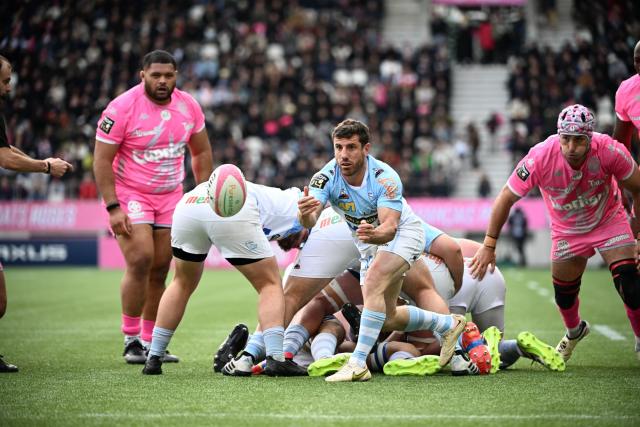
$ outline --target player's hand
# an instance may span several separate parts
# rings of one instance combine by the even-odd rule
[[[116,237],[120,235],[124,235],[129,236],[132,231],[132,225],[130,219],[126,213],[122,209],[118,207],[119,208],[112,209],[109,213],[109,218],[111,229]]]
[[[73,166],[69,163],[59,158],[47,158],[45,161],[49,162],[50,166],[50,175],[57,177],[62,177],[66,173],[73,170]]]
[[[469,263],[470,272],[472,277],[479,280],[483,279],[486,273],[488,267],[490,272],[493,273],[495,269],[496,257],[495,253],[495,249],[489,248],[483,245],[476,253]]]
[[[320,201],[314,197],[309,195],[309,188],[305,185],[303,192],[303,196],[298,201],[298,207],[301,218],[305,218],[309,215],[315,212],[320,206]]]
[[[375,228],[372,224],[368,223],[363,219],[356,230],[356,235],[361,242],[365,243],[369,243],[374,236],[375,232]]]

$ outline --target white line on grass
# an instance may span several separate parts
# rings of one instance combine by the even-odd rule
[[[613,341],[622,341],[626,340],[626,337],[625,337],[613,329],[606,325],[595,324],[597,325],[593,325],[593,329]]]

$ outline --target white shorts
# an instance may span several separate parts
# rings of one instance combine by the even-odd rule
[[[465,259],[465,267],[462,286],[458,293],[449,301],[449,307],[461,307],[465,312],[473,314],[479,314],[496,307],[505,305],[505,300],[506,290],[504,277],[497,267],[493,273],[487,272],[481,282],[471,276],[467,264],[468,259]]]
[[[357,264],[359,253],[354,243],[351,232],[342,218],[331,208],[326,208],[321,214],[317,222],[299,253],[290,272],[290,276],[294,277],[315,278],[333,278],[342,273],[345,269]]]
[[[222,218],[212,214],[211,209],[208,204],[186,204],[184,196],[175,208],[171,233],[171,246],[191,254],[207,255],[212,244],[216,247],[224,258],[236,258],[261,259],[274,256],[272,248],[263,232],[259,212],[255,198],[248,197],[241,211],[232,217]]]
[[[446,301],[450,301],[453,297],[455,292],[454,281],[447,266],[441,258],[433,255],[423,255],[420,260],[425,263],[432,276],[436,290],[441,297]]]

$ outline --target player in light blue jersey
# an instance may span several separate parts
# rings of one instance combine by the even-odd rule
[[[332,133],[332,138],[335,158],[311,179],[309,187],[305,187],[304,195],[298,202],[300,222],[306,229],[314,226],[324,206],[328,202],[344,219],[351,230],[360,255],[364,303],[357,346],[348,363],[335,374],[326,378],[328,382],[349,381],[366,381],[372,377],[366,365],[366,359],[381,330],[432,330],[442,336],[441,364],[446,365],[453,355],[456,340],[463,330],[466,322],[462,315],[443,315],[409,306],[395,307],[404,274],[422,253],[425,243],[425,234],[419,219],[412,211],[402,196],[402,184],[397,174],[391,167],[369,155],[370,135],[368,127],[359,121],[348,119],[336,126]]]

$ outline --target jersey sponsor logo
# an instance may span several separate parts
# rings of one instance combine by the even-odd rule
[[[382,178],[377,180],[378,183],[384,187],[385,191],[385,195],[388,199],[392,199],[396,198],[397,194],[398,186],[395,181],[391,178]]]
[[[526,167],[527,166],[523,163],[517,168],[516,173],[519,178],[523,181],[525,181],[529,178],[530,174],[530,173]]]
[[[209,197],[207,196],[190,196],[185,200],[185,204],[204,204],[209,202]]]
[[[114,120],[107,116],[105,116],[100,125],[100,129],[107,134],[109,134],[115,122]]]
[[[335,214],[329,217],[325,218],[324,218],[319,222],[318,228],[323,228],[343,221],[339,214]]]
[[[356,209],[355,204],[354,202],[338,202],[338,207],[342,210],[348,212],[355,212]]]
[[[177,144],[171,144],[168,146],[170,147],[146,150],[133,150],[132,157],[135,162],[142,165],[151,162],[159,162],[163,160],[181,158],[184,156],[185,148],[185,143],[179,143]]]
[[[608,192],[606,190],[589,197],[585,197],[581,195],[571,202],[563,204],[562,205],[551,199],[553,208],[557,210],[566,211],[570,211],[594,206],[600,203],[600,202],[605,196]]]
[[[322,189],[327,185],[325,184],[329,181],[329,177],[321,173],[318,173],[312,177],[310,184],[310,187],[315,188]]]
[[[357,226],[364,220],[366,223],[373,224],[378,221],[378,217],[377,213],[374,214],[369,216],[357,217],[352,216],[347,214],[344,215],[345,220],[350,223],[356,226]]]

